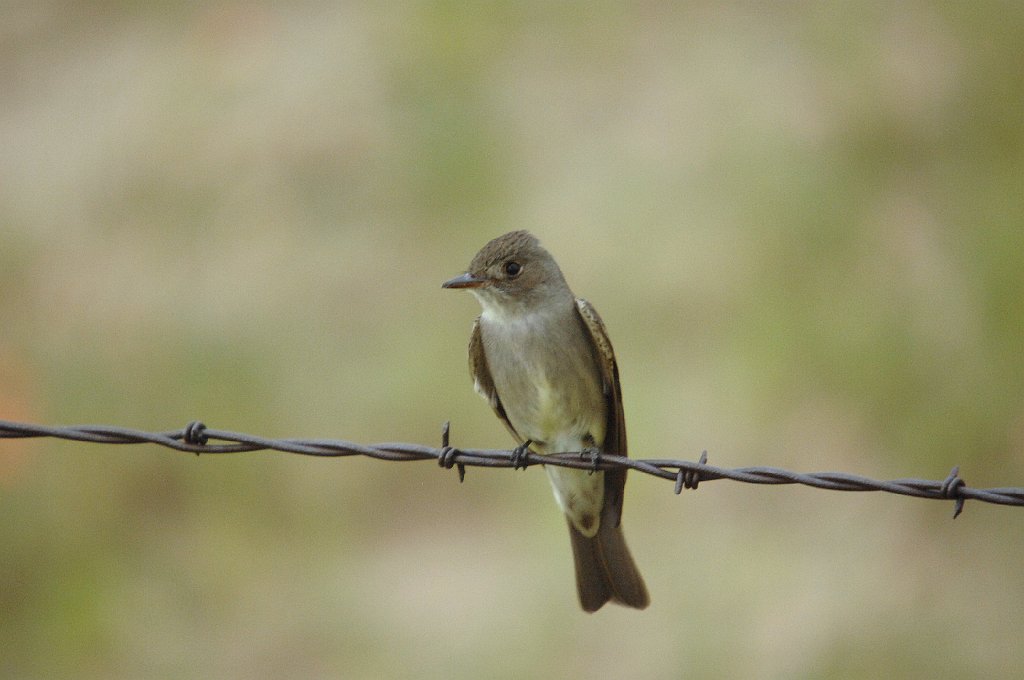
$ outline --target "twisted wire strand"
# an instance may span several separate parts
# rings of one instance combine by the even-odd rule
[[[955,466],[944,480],[909,479],[877,480],[842,472],[799,473],[767,466],[723,468],[707,464],[706,451],[696,462],[676,459],[637,459],[588,451],[541,455],[528,451],[458,448],[449,445],[450,423],[443,424],[441,448],[396,442],[367,445],[336,439],[273,439],[250,434],[207,428],[201,421],[193,421],[181,429],[162,432],[150,432],[121,427],[100,425],[48,426],[0,420],[0,439],[45,437],[99,444],[153,444],[179,451],[200,454],[232,454],[266,450],[320,457],[364,456],[387,461],[435,460],[444,468],[457,468],[461,482],[467,467],[523,468],[536,465],[552,465],[590,470],[628,469],[675,482],[675,494],[685,489],[696,489],[701,482],[723,479],[752,484],[784,485],[797,484],[832,491],[877,491],[913,497],[954,501],[954,518],[959,515],[968,499],[999,505],[1024,506],[1024,487],[974,488],[967,486]]]

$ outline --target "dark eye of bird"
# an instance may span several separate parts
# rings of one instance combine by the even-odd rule
[[[510,261],[505,264],[504,268],[505,272],[509,277],[513,278],[519,275],[522,270],[522,266],[518,262]]]

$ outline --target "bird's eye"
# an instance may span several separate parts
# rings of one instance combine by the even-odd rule
[[[519,263],[514,261],[509,261],[504,266],[504,271],[510,278],[514,278],[518,276],[522,271],[522,267]]]

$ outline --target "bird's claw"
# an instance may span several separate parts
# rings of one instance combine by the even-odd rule
[[[514,470],[521,469],[526,469],[528,466],[529,447],[533,444],[531,440],[527,440],[512,450],[510,461]]]

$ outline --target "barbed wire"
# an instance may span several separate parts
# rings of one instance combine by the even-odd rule
[[[230,454],[266,450],[320,457],[362,456],[389,461],[435,460],[446,469],[456,468],[462,482],[466,466],[524,469],[536,465],[551,465],[590,470],[627,469],[675,482],[675,494],[685,489],[696,489],[701,482],[727,479],[743,483],[777,485],[797,484],[832,491],[877,491],[921,498],[954,501],[954,518],[960,515],[967,499],[1001,505],[1024,506],[1024,487],[970,488],[959,475],[959,465],[943,480],[906,479],[878,480],[842,472],[799,473],[773,467],[721,468],[707,464],[707,452],[702,453],[698,461],[630,458],[590,451],[540,455],[522,447],[510,450],[459,448],[450,446],[450,423],[443,424],[441,448],[407,443],[386,443],[367,445],[336,439],[272,439],[249,434],[207,428],[201,421],[193,421],[182,429],[163,432],[150,432],[121,427],[100,425],[48,426],[0,420],[0,439],[33,438],[46,437],[99,444],[154,444],[179,451],[197,454]]]

